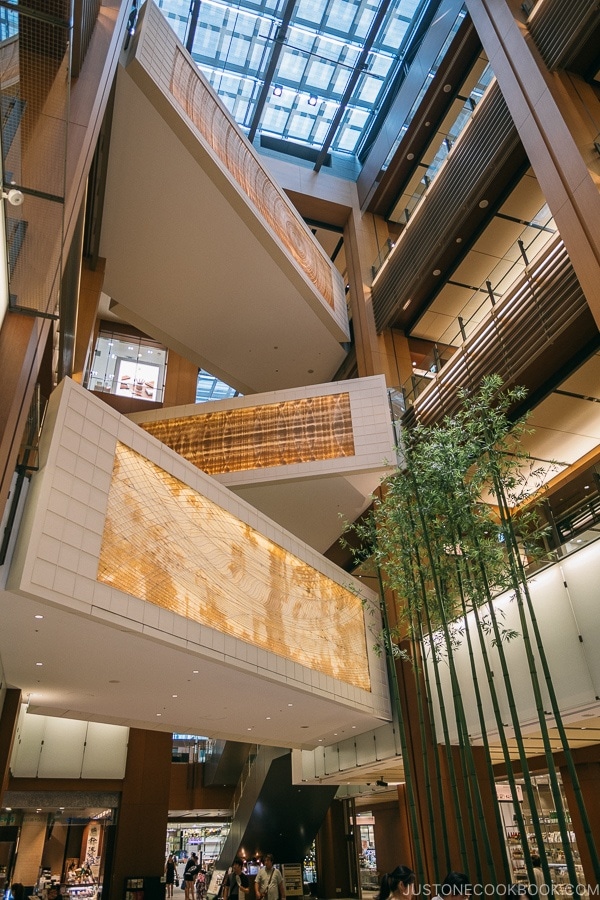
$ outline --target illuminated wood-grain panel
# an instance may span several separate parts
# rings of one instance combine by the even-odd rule
[[[98,580],[117,589],[340,680],[366,690],[370,690],[364,614],[360,597],[321,573],[125,445],[117,444],[99,564]]]
[[[171,85],[172,94],[181,105],[187,115],[250,199],[256,208],[324,298],[330,307],[334,307],[334,290],[330,265],[321,253],[309,233],[292,210],[288,201],[253,154],[247,142],[224,113],[222,106],[199,75],[198,70],[179,49],[175,56]]]
[[[353,456],[355,452],[349,394],[338,394],[200,414],[141,423],[141,427],[208,474],[215,474]]]

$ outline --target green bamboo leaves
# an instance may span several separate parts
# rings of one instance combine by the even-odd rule
[[[380,644],[389,657],[401,643],[403,673],[414,676],[423,758],[432,775],[426,779],[428,825],[420,839],[436,849],[431,862],[437,878],[439,866],[451,868],[447,840],[439,841],[440,821],[445,824],[448,801],[459,820],[458,837],[461,866],[475,865],[477,880],[508,881],[512,875],[504,843],[497,853],[498,833],[504,831],[497,804],[491,821],[485,814],[482,789],[469,729],[477,720],[477,752],[483,752],[487,795],[496,797],[490,739],[500,748],[515,810],[515,826],[521,836],[528,881],[535,882],[531,862],[532,847],[538,848],[547,885],[552,881],[533,793],[516,698],[505,653],[506,643],[517,639],[528,662],[530,696],[534,699],[570,882],[574,889],[578,881],[569,840],[569,820],[563,805],[542,696],[548,696],[597,878],[598,860],[528,588],[526,566],[547,553],[546,527],[538,507],[547,470],[540,469],[521,447],[528,428],[525,421],[511,422],[510,411],[525,398],[521,387],[505,388],[499,376],[488,376],[476,392],[463,391],[461,411],[433,426],[418,425],[403,435],[402,465],[382,486],[371,520],[355,528],[363,546],[362,564],[367,554],[381,574],[384,588],[395,596],[395,627],[385,629]],[[494,598],[507,591],[518,609],[519,630],[506,626]],[[457,672],[457,650],[465,643],[470,676],[467,695]],[[515,772],[520,776],[532,815],[531,823],[525,827],[518,796]],[[440,780],[438,749],[448,774],[449,796],[436,788]],[[493,839],[487,833],[492,820],[495,827]],[[474,704],[473,710],[465,710],[465,702]]]

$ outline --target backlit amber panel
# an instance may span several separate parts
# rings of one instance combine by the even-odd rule
[[[342,394],[288,401],[248,408],[241,408],[147,422],[140,426],[205,472],[213,474],[300,463],[351,456],[355,453],[349,394]]]
[[[312,238],[292,211],[285,198],[253,154],[244,138],[231,123],[218,101],[200,77],[196,68],[179,49],[176,54],[171,85],[171,91],[190,119],[251,200],[257,209],[330,306],[334,307],[333,281],[330,265],[319,251]]]
[[[99,564],[98,580],[195,621],[363,689],[370,690],[364,619],[361,598],[271,541],[262,534],[121,443],[117,445]]]

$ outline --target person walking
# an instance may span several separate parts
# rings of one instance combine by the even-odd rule
[[[255,890],[257,900],[285,900],[285,887],[283,877],[279,869],[274,867],[273,855],[269,853],[264,856],[264,866],[261,867],[255,879]]]
[[[236,857],[233,862],[232,866],[232,870],[225,878],[223,882],[223,900],[244,900],[245,895],[249,894],[249,879],[243,872],[243,861],[240,857]]]
[[[473,890],[470,880],[467,874],[453,871],[448,873],[440,886],[440,897],[445,898],[458,896],[463,897],[471,895]]]
[[[176,875],[176,869],[175,860],[173,854],[170,854],[166,860],[165,871],[166,895],[167,900],[173,897],[173,891]]]
[[[195,900],[194,895],[194,884],[200,868],[196,853],[192,853],[186,864],[184,871],[184,880],[185,900]]]
[[[528,893],[529,893],[530,897],[537,897],[547,895],[549,890],[545,882],[543,871],[541,867],[541,857],[537,854],[531,854],[531,864],[535,880],[535,884],[530,885]]]
[[[199,866],[199,869],[195,883],[195,888],[196,900],[204,900],[206,889],[206,873],[202,866]]]
[[[383,875],[381,881],[380,890],[376,900],[388,900],[388,898],[393,898],[393,900],[409,900],[414,893],[415,877],[415,873],[409,868],[405,866],[398,866],[392,872]]]

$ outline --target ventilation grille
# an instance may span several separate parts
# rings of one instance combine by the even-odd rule
[[[372,288],[375,319],[378,333],[388,326],[422,281],[430,278],[433,269],[437,268],[444,244],[464,232],[465,224],[474,213],[481,214],[478,204],[496,180],[498,172],[520,144],[517,132],[497,83],[493,83],[480,104],[475,114],[435,179],[428,193],[415,212]]]
[[[588,39],[590,32],[600,21],[600,10],[597,0],[546,0],[536,8],[528,27],[538,49],[549,69],[568,66]]]
[[[487,374],[500,374],[506,384],[517,384],[523,372],[558,340],[562,332],[587,309],[587,303],[562,241],[557,238],[528,269],[513,290],[495,306],[490,316],[480,327],[456,352],[424,393],[414,402],[410,419],[429,424],[457,411],[461,404],[457,393],[460,388],[476,389]]]

